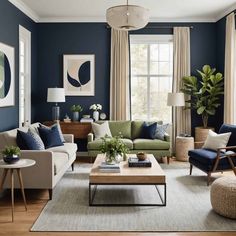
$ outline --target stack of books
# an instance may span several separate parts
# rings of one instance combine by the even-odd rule
[[[152,165],[151,161],[148,159],[142,160],[142,161],[140,160],[136,157],[130,157],[128,160],[128,166],[131,167],[151,167]]]
[[[81,118],[80,122],[84,123],[91,122],[92,124],[93,120],[92,118]]]
[[[103,172],[110,173],[108,172],[113,173],[118,173],[120,172],[120,168],[119,164],[107,164],[104,162],[102,162],[99,167],[100,172]]]

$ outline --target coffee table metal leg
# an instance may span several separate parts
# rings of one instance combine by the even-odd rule
[[[9,170],[11,171],[11,194],[12,208],[12,223],[14,220],[14,172],[13,174],[14,169]]]
[[[27,212],[27,207],[25,195],[23,181],[21,171],[21,169],[17,169],[17,172],[19,180],[21,190],[23,199],[24,201],[25,209]]]
[[[162,196],[159,189],[157,185],[155,185],[157,191],[163,205],[164,206],[166,206],[166,184],[162,185],[164,186],[164,197]]]
[[[92,190],[92,184],[89,184],[89,205],[92,206],[93,206],[93,202],[94,200],[97,188],[97,184],[96,186],[95,184]]]

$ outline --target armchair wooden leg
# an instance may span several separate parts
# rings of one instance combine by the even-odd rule
[[[192,175],[192,172],[193,166],[194,165],[190,164],[190,175]]]
[[[74,171],[74,161],[71,165],[72,171]]]
[[[167,162],[168,166],[170,162],[170,157],[168,155],[167,157]]]
[[[211,172],[208,172],[207,177],[207,186],[209,186],[211,177]]]
[[[49,195],[49,200],[52,200],[53,190],[52,189],[48,189]]]

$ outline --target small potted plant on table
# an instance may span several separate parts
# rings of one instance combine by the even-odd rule
[[[2,152],[4,162],[8,163],[9,164],[13,164],[17,162],[18,161],[19,161],[20,152],[20,148],[16,146],[6,146],[4,150],[2,150],[1,154]]]
[[[83,111],[83,108],[79,105],[72,105],[71,108],[72,114],[73,112],[73,119],[71,120],[75,121],[78,121],[79,119],[79,113]]]

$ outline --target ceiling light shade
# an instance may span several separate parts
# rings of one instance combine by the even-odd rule
[[[112,7],[108,9],[107,10],[106,15],[107,23],[113,28],[119,30],[123,30],[127,31],[132,30],[136,30],[140,29],[144,27],[148,24],[149,20],[149,10],[140,6],[134,5],[128,5],[128,1],[127,0],[127,5],[121,5]]]

